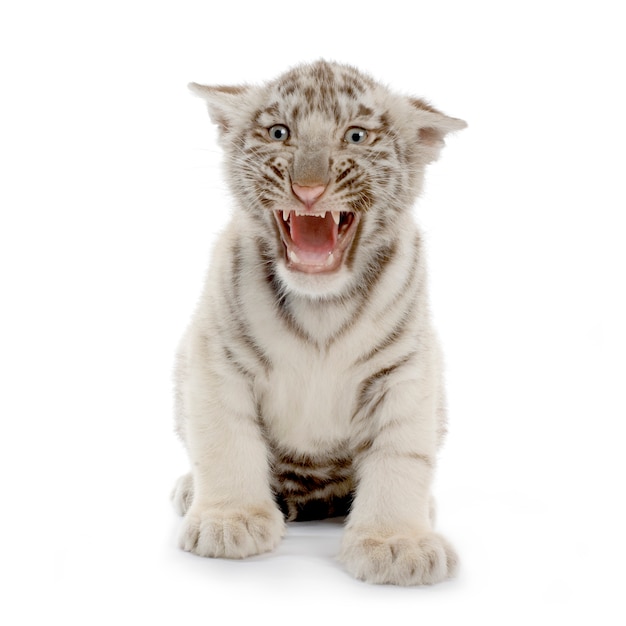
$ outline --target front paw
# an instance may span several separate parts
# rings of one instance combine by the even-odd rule
[[[216,507],[203,508],[192,505],[183,521],[183,525],[179,539],[179,545],[182,549],[205,557],[242,558],[274,550],[284,533],[285,527],[283,516],[273,503],[266,505],[235,509],[224,509]]]
[[[437,534],[430,532],[415,534],[410,533],[389,535],[362,530],[348,529],[343,539],[340,559],[355,577],[369,583],[407,585],[432,584],[454,576],[459,562],[454,550],[444,538]]]

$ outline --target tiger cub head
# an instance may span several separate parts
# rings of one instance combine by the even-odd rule
[[[320,61],[296,67],[264,86],[206,86],[192,83],[189,88],[206,100],[211,118],[219,128],[220,142],[225,151],[229,184],[242,214],[241,227],[262,242],[285,289],[313,297],[335,296],[360,284],[372,270],[373,260],[393,247],[422,184],[425,166],[437,158],[446,133],[466,127],[464,121],[446,116],[422,100],[396,94],[350,66]]]

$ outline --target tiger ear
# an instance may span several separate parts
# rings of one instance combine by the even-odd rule
[[[191,92],[205,100],[211,120],[217,125],[222,133],[227,133],[241,112],[243,103],[250,88],[244,85],[240,86],[226,86],[222,85],[214,86],[208,86],[191,82],[188,86]]]
[[[413,98],[410,101],[416,115],[418,124],[418,142],[428,163],[437,159],[441,150],[445,144],[444,139],[448,133],[461,130],[467,127],[467,123],[460,119],[447,116],[436,109],[421,99]]]

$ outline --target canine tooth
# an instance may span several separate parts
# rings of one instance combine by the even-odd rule
[[[332,211],[332,215],[333,219],[338,226],[340,223],[340,212],[336,211]]]
[[[296,263],[300,263],[300,259],[298,258],[296,254],[293,250],[289,250],[289,257],[292,262]]]
[[[325,262],[325,266],[329,266],[333,264],[334,262],[334,253],[330,253],[328,256],[328,257]]]
[[[282,212],[284,221],[287,222],[289,218],[290,212],[289,210],[284,209]]]

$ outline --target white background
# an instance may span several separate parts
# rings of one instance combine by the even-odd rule
[[[0,9],[0,366],[1,586],[0,619],[3,624],[239,624],[268,617],[280,623],[439,624],[624,624],[624,484],[625,355],[625,162],[624,29],[618,1],[433,2],[384,0],[288,2],[186,1],[31,2],[6,0]],[[212,242],[230,211],[213,131],[202,103],[188,94],[185,83],[263,82],[299,62],[321,57],[352,63],[400,91],[425,97],[447,113],[468,120],[468,129],[451,138],[440,162],[432,166],[416,215],[427,235],[434,316],[447,355],[451,432],[441,456],[437,485],[441,529],[456,545],[464,563],[458,580],[425,589],[376,587],[353,581],[334,559],[342,529],[335,522],[292,526],[278,552],[239,563],[200,559],[176,549],[177,520],[167,500],[171,486],[188,465],[172,428],[171,373],[174,349],[198,297]]]

